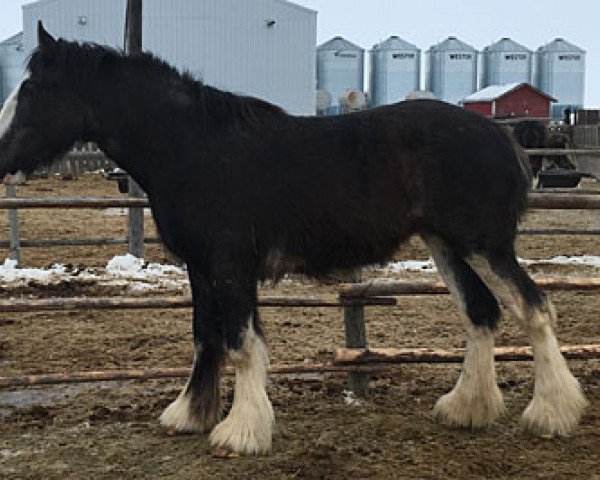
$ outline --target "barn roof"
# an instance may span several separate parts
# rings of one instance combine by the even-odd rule
[[[461,103],[486,102],[493,101],[505,96],[510,93],[523,87],[527,87],[541,95],[545,96],[551,101],[555,102],[556,99],[525,82],[520,82],[501,85],[492,85],[484,88],[468,96],[461,101]]]
[[[318,13],[317,10],[295,3],[289,0],[272,0],[284,4],[289,7],[314,14],[314,13]],[[37,4],[43,4],[52,3],[60,0],[34,0],[23,5],[24,8],[29,8],[34,6]]]

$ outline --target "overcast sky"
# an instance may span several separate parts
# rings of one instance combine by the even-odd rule
[[[509,37],[533,50],[557,37],[562,37],[587,51],[586,65],[585,106],[600,108],[600,0],[431,0],[298,0],[294,2],[318,10],[318,44],[336,35],[341,35],[367,49],[375,43],[392,35],[397,35],[425,50],[451,34],[480,50],[503,37]],[[0,0],[0,40],[21,30],[21,6],[32,0]]]

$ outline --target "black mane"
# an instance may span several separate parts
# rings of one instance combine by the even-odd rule
[[[133,81],[146,80],[154,75],[169,86],[173,94],[187,97],[196,113],[200,115],[204,125],[219,126],[231,122],[240,122],[254,125],[259,116],[266,113],[279,114],[285,113],[281,108],[266,101],[250,96],[238,95],[206,85],[188,71],[181,72],[154,54],[146,52],[130,56],[121,50],[87,42],[81,43],[59,39],[51,60],[46,59],[48,54],[36,47],[27,63],[28,71],[45,75],[57,71],[67,72],[73,89],[87,91],[94,81],[108,70],[117,70]]]

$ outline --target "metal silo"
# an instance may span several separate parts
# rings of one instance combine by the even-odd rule
[[[557,103],[552,105],[552,117],[561,118],[565,109],[575,110],[583,106],[584,94],[585,60],[585,51],[561,38],[558,38],[544,46],[539,47],[536,53],[537,59],[536,86],[541,90],[557,99]]]
[[[336,113],[339,106],[338,98],[347,91],[364,91],[364,49],[346,40],[339,35],[317,47],[317,89],[329,92],[333,100],[332,106],[328,108],[328,113]]]
[[[508,38],[502,38],[497,42],[485,48],[482,53],[482,88],[492,85],[503,85],[511,83],[532,83],[532,62],[533,52],[522,45]]]
[[[391,36],[386,40],[374,46],[370,52],[370,79],[369,84],[370,102],[372,106],[384,105],[403,100],[412,92],[419,89],[420,77],[420,61],[421,51],[415,46],[396,36]]]
[[[0,106],[13,90],[17,87],[23,76],[25,68],[26,54],[23,47],[22,40],[23,34],[20,33],[0,42]]]
[[[477,70],[478,50],[452,36],[432,47],[426,52],[426,64],[427,68],[426,79],[426,90],[433,92],[436,98],[450,103],[457,104],[464,98],[477,90]]]

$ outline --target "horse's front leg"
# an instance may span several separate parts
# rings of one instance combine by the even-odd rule
[[[217,280],[215,284],[215,298],[219,321],[224,332],[228,359],[234,365],[236,374],[233,405],[226,418],[214,428],[210,436],[212,445],[225,448],[230,451],[248,454],[263,454],[270,451],[274,418],[273,410],[266,391],[268,356],[267,348],[260,327],[257,307],[256,282],[252,275],[233,274]]]
[[[160,418],[162,425],[180,432],[205,432],[211,430],[220,419],[221,407],[219,388],[220,367],[223,359],[223,345],[224,341],[223,332],[214,311],[214,297],[210,283],[205,276],[196,271],[193,266],[188,265],[188,269],[194,305],[193,326],[195,354],[192,372],[185,386],[179,396],[163,413]]]

